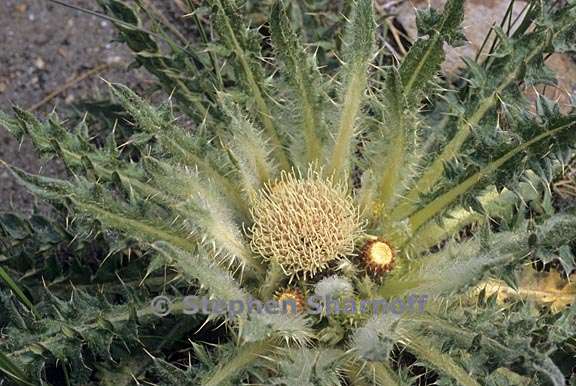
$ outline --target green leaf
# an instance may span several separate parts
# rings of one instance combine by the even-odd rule
[[[150,181],[159,192],[165,191],[175,197],[167,200],[167,204],[174,210],[174,214],[182,217],[195,233],[197,239],[201,239],[204,244],[210,247],[221,257],[232,263],[240,263],[240,265],[249,265],[261,270],[244,238],[239,213],[236,213],[228,200],[219,193],[220,188],[208,179],[203,179],[197,172],[168,164],[168,163],[149,157],[145,158],[146,168],[151,177]]]
[[[557,136],[563,131],[568,130],[576,126],[574,119],[561,119],[546,131],[513,148],[503,155],[488,164],[459,184],[450,189],[429,203],[423,208],[417,211],[409,217],[410,226],[412,231],[416,231],[423,225],[458,198],[484,179],[494,173],[506,163],[518,154],[526,150],[532,146],[551,137]]]
[[[168,94],[173,95],[179,102],[179,108],[198,120],[205,119],[209,112],[209,99],[214,95],[215,85],[218,81],[207,67],[208,59],[201,54],[187,47],[180,47],[170,36],[176,35],[182,42],[182,36],[177,30],[173,29],[176,34],[156,33],[146,30],[136,11],[132,8],[132,3],[116,0],[97,0],[119,31],[121,38],[135,54],[136,60],[136,65],[144,67],[157,78],[160,84]],[[168,53],[164,54],[160,47],[168,49]],[[160,22],[166,27],[165,19],[161,18]]]
[[[437,15],[424,22],[422,14],[418,19],[423,33],[428,34],[427,38],[419,38],[414,44],[402,62],[399,68],[400,77],[404,86],[404,92],[410,104],[416,103],[423,92],[428,89],[426,86],[440,70],[440,66],[444,58],[443,46],[444,42],[453,43],[461,36],[460,29],[464,14],[464,0],[450,0],[446,2],[441,18]],[[436,21],[433,27],[429,25],[424,29],[422,25],[431,23],[429,21]]]
[[[418,157],[418,131],[419,123],[414,113],[410,110],[398,71],[394,67],[387,69],[385,79],[380,92],[376,93],[378,101],[373,103],[374,109],[382,114],[382,121],[366,146],[365,155],[368,170],[363,177],[363,184],[359,199],[361,208],[365,210],[367,216],[373,218],[375,224],[385,225],[389,211],[403,190],[407,180],[411,177]],[[382,168],[382,164],[387,166]]]
[[[197,244],[194,239],[184,237],[167,229],[163,226],[143,219],[131,218],[114,210],[107,208],[100,203],[78,196],[69,197],[70,199],[80,211],[87,213],[94,217],[107,226],[127,232],[133,235],[137,235],[140,240],[151,242],[163,240],[185,250],[194,251]]]
[[[341,92],[340,108],[341,110],[334,143],[330,149],[327,173],[346,182],[350,176],[351,164],[350,160],[353,150],[353,140],[358,133],[356,122],[361,110],[362,104],[367,87],[368,66],[373,57],[373,49],[375,25],[372,0],[358,0],[353,9],[351,20],[346,32],[345,41],[345,53],[344,86]]]
[[[515,193],[507,189],[499,193],[493,185],[481,193],[477,198],[482,208],[482,212],[475,211],[471,209],[466,209],[462,207],[457,207],[446,214],[439,222],[431,221],[424,225],[414,234],[410,240],[409,247],[411,253],[417,253],[426,251],[441,242],[453,236],[455,236],[464,228],[473,224],[475,229],[484,224],[492,218],[506,219],[512,214],[519,204],[521,199],[527,201],[532,200],[534,195],[538,196],[543,188],[531,182],[527,183],[522,183],[519,190],[529,191],[528,195],[520,197]]]
[[[22,219],[18,216],[14,214],[10,213],[4,213],[0,215],[0,226],[4,231],[7,235],[16,240],[20,240],[24,239],[30,235],[30,226]]]
[[[7,376],[15,382],[21,385],[32,386],[36,385],[34,383],[30,382],[22,370],[17,367],[4,353],[0,352],[0,372],[4,373]]]
[[[494,239],[490,243],[490,250],[482,251],[482,244],[479,237],[464,242],[448,244],[439,252],[424,256],[416,260],[407,262],[405,267],[394,272],[379,289],[380,294],[387,297],[400,296],[404,293],[430,295],[450,295],[479,281],[493,267],[509,265],[522,259],[529,250],[528,235],[504,232],[493,235]]]
[[[424,362],[429,363],[432,367],[454,379],[460,386],[481,386],[471,375],[447,354],[441,352],[433,342],[419,334],[402,331],[402,339],[408,349]]]
[[[225,101],[224,95],[222,98],[225,110],[230,119],[230,124],[229,129],[232,136],[225,138],[227,146],[231,155],[235,162],[238,170],[238,174],[242,182],[243,190],[247,193],[250,198],[253,195],[268,182],[274,178],[276,171],[276,166],[273,162],[268,144],[265,140],[262,132],[253,125],[238,106],[232,105]]]
[[[210,260],[205,250],[201,248],[197,248],[192,251],[183,250],[177,247],[173,243],[167,242],[159,241],[151,245],[154,249],[170,260],[171,264],[175,265],[182,274],[190,281],[198,281],[203,287],[207,288],[210,294],[213,298],[225,301],[230,301],[243,300],[248,298],[248,294],[242,289],[228,271],[222,269],[215,261]]]
[[[371,386],[376,385],[399,386],[404,386],[406,383],[401,382],[395,371],[387,363],[379,362],[359,361],[357,360],[347,365],[345,369],[348,377],[351,381],[353,386]]]
[[[554,22],[548,26],[543,26],[535,31],[518,38],[513,44],[514,53],[500,58],[496,62],[499,66],[493,65],[489,72],[491,79],[489,92],[487,96],[480,95],[474,105],[459,116],[456,132],[452,138],[442,149],[429,166],[426,167],[419,178],[415,180],[408,192],[393,210],[390,216],[391,220],[401,220],[410,215],[416,208],[422,194],[428,191],[437,184],[444,174],[446,164],[460,154],[463,145],[480,123],[500,102],[500,96],[525,76],[526,65],[533,62],[542,56],[549,49],[550,43],[557,35],[570,28],[573,19],[569,14],[563,13],[559,16],[554,18]]]
[[[4,281],[4,282],[14,293],[19,300],[31,311],[33,315],[37,316],[38,315],[34,305],[28,298],[17,284],[11,277],[4,269],[4,268],[0,266],[0,280]]]
[[[209,0],[215,10],[215,26],[220,36],[226,45],[234,54],[240,68],[240,71],[243,76],[246,89],[250,96],[254,98],[255,104],[260,121],[273,147],[273,152],[281,168],[285,170],[289,169],[289,161],[286,155],[282,140],[279,133],[276,125],[273,121],[268,99],[263,89],[264,82],[261,65],[254,57],[253,47],[246,32],[248,30],[238,15],[236,9],[236,3],[232,0]]]
[[[304,144],[302,150],[297,148],[294,158],[300,161],[304,167],[319,160],[321,156],[322,142],[325,136],[322,110],[324,97],[321,84],[321,76],[317,68],[314,57],[307,55],[295,32],[287,15],[282,1],[276,1],[272,8],[270,20],[271,35],[276,54],[283,63],[287,79],[294,91],[295,96],[294,100],[298,111]],[[293,140],[298,143],[298,136]]]
[[[209,375],[204,378],[201,383],[201,386],[219,386],[227,382],[234,377],[239,375],[241,371],[252,364],[264,355],[268,354],[272,350],[276,347],[273,341],[261,341],[263,342],[251,343],[247,343],[238,347],[235,352],[232,358],[221,364]]]

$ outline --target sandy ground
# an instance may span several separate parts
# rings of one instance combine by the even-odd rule
[[[117,64],[130,64],[130,54],[122,44],[114,41],[115,35],[113,27],[109,21],[41,0],[1,0],[0,11],[0,102],[0,108],[5,111],[10,109],[13,104],[27,109],[39,104],[45,97],[73,79],[99,66],[116,63],[115,67],[105,69],[69,88],[52,100],[37,107],[38,115],[45,114],[56,107],[60,114],[68,112],[76,101],[105,92],[104,82],[99,77],[132,85],[141,83],[146,76],[140,71],[126,71]],[[19,144],[4,127],[0,127],[0,159],[29,171],[50,175],[60,175],[64,173],[63,167],[56,162],[47,162],[38,158],[29,142]],[[18,211],[29,211],[34,203],[33,197],[18,185],[6,169],[0,169],[0,211],[12,208]],[[94,0],[66,0],[71,4],[97,10],[98,6]]]

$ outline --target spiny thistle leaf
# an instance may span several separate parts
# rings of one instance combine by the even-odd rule
[[[401,219],[411,214],[415,209],[414,202],[418,202],[421,195],[437,184],[444,174],[446,163],[458,155],[462,147],[473,131],[499,103],[498,97],[511,88],[515,86],[517,82],[524,74],[525,63],[530,63],[534,60],[549,52],[551,40],[560,33],[570,27],[574,11],[569,7],[553,15],[554,23],[540,26],[536,30],[516,39],[512,43],[514,49],[512,54],[499,57],[494,63],[489,73],[492,79],[491,87],[485,89],[487,94],[474,98],[470,107],[458,117],[455,134],[417,180],[413,183],[411,188],[400,203],[392,212],[392,219]]]
[[[19,138],[29,137],[42,155],[62,159],[73,177],[66,180],[31,175],[14,167],[8,168],[23,184],[64,212],[65,233],[49,232],[47,222],[0,215],[2,266],[30,301],[27,307],[1,288],[0,326],[7,335],[0,347],[10,361],[0,363],[12,375],[50,383],[54,373],[68,375],[70,384],[109,382],[111,373],[132,374],[138,383],[218,385],[305,382],[314,385],[395,385],[431,382],[448,385],[517,384],[529,379],[535,384],[561,384],[574,348],[574,306],[556,314],[537,304],[514,302],[499,303],[496,296],[477,291],[477,284],[502,280],[510,287],[517,286],[518,268],[533,259],[560,260],[566,269],[573,267],[574,215],[556,214],[549,185],[563,159],[573,156],[575,115],[563,113],[555,102],[539,96],[534,115],[523,93],[526,85],[552,81],[544,59],[556,50],[569,50],[574,28],[575,5],[529,3],[515,31],[495,27],[495,43],[483,61],[468,59],[462,80],[454,83],[437,76],[445,44],[456,45],[461,37],[463,0],[449,0],[442,13],[430,9],[417,15],[420,36],[398,65],[376,36],[374,5],[370,0],[345,2],[349,21],[318,31],[300,31],[305,25],[326,26],[320,19],[341,20],[328,12],[297,14],[308,5],[274,3],[269,25],[240,17],[244,10],[266,9],[250,0],[242,7],[233,0],[209,0],[209,8],[176,2],[196,24],[189,41],[155,10],[138,3],[140,14],[120,0],[101,1],[140,62],[176,97],[156,108],[124,86],[110,85],[114,108],[85,116],[71,131],[52,113],[45,122],[17,108],[13,116],[0,114],[0,122]],[[155,294],[181,296],[189,293],[232,302],[298,301],[289,313],[243,310],[223,315],[172,315],[159,321],[152,303]],[[395,302],[414,294],[429,296],[426,310],[390,316],[374,312],[329,313],[325,298],[314,311],[311,296],[328,295],[348,304],[373,300]],[[86,271],[81,280],[49,257],[55,268],[38,263],[37,251],[56,245],[93,240],[106,242],[86,258],[82,246],[71,261]],[[48,277],[47,287],[58,291],[46,293],[37,277]],[[31,235],[38,238],[29,250],[22,246]],[[110,129],[104,141],[91,130]],[[345,29],[342,51],[339,39],[331,36]],[[176,301],[174,311],[184,311],[184,302]],[[327,46],[337,51],[326,57]]]
[[[357,119],[360,114],[368,79],[368,65],[372,59],[373,52],[375,23],[373,13],[373,5],[371,0],[358,0],[345,36],[346,52],[344,56],[345,64],[345,73],[343,81],[342,97],[340,101],[340,115],[334,135],[334,144],[329,148],[328,159],[328,175],[333,175],[340,180],[349,174],[352,166],[350,160],[353,149],[354,139],[358,132],[356,125]]]
[[[289,164],[276,124],[271,120],[272,115],[269,106],[270,102],[263,88],[263,71],[257,57],[259,53],[255,46],[253,38],[250,34],[250,30],[246,28],[237,14],[236,7],[233,0],[209,0],[215,11],[215,26],[226,45],[235,56],[239,67],[238,72],[243,80],[247,91],[254,99],[255,107],[262,125],[272,144],[274,153],[279,164],[285,169]]]
[[[381,89],[377,91],[378,99],[372,97],[370,101],[376,111],[381,112],[382,116],[382,122],[375,132],[370,137],[366,144],[365,156],[368,170],[377,170],[377,172],[366,173],[362,176],[363,180],[363,188],[360,199],[367,216],[382,224],[386,221],[388,213],[414,172],[418,159],[418,127],[419,123],[415,115],[411,111],[404,93],[399,72],[394,68],[389,68]],[[378,170],[379,165],[388,165],[383,170]],[[373,192],[373,196],[368,194]]]
[[[237,106],[226,106],[226,102],[224,102],[226,111],[230,119],[230,131],[232,135],[226,142],[232,157],[237,165],[239,176],[242,181],[243,191],[250,197],[254,196],[257,190],[261,188],[269,181],[273,179],[276,173],[276,165],[273,161],[268,149],[268,145],[259,129],[254,126]]]
[[[419,25],[419,35],[427,35],[426,39],[420,37],[411,48],[399,67],[399,71],[406,97],[410,104],[414,103],[421,97],[421,93],[428,89],[427,84],[437,75],[444,58],[443,43],[456,44],[463,36],[460,30],[464,15],[464,0],[448,0],[445,5],[441,16],[435,15],[433,24],[428,23],[424,26],[424,19],[432,16],[434,11],[430,9],[426,11],[420,11],[418,19]],[[426,17],[424,12],[428,12],[428,16]]]
[[[302,164],[296,165],[301,168],[306,168],[307,164],[318,162],[321,156],[322,144],[326,139],[323,109],[325,102],[325,97],[322,90],[321,76],[317,68],[315,56],[306,55],[303,47],[291,26],[283,2],[277,1],[273,6],[270,18],[271,36],[277,54],[285,68],[287,80],[294,90],[298,107],[297,111],[301,112],[300,123],[303,141],[299,140],[296,134],[293,139],[295,149],[291,151],[294,159],[301,160]]]

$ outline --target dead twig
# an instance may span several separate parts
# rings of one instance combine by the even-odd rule
[[[98,65],[80,74],[74,78],[68,81],[48,94],[40,101],[29,108],[29,111],[33,111],[37,110],[44,105],[71,87],[84,80],[90,77],[105,71],[111,68],[112,64],[107,63]]]
[[[560,179],[554,182],[552,186],[553,190],[562,198],[565,199],[576,198],[576,164],[574,159],[571,164],[567,168],[567,169]]]

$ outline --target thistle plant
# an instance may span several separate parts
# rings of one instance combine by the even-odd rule
[[[398,385],[419,383],[418,367],[433,375],[429,383],[469,385],[566,384],[564,368],[553,360],[572,346],[574,308],[557,315],[513,300],[503,305],[484,292],[472,295],[485,278],[501,278],[514,286],[520,266],[541,255],[553,255],[576,239],[576,217],[568,213],[556,214],[550,206],[549,178],[575,141],[576,114],[562,115],[554,102],[540,96],[533,115],[521,91],[534,84],[551,81],[544,60],[551,52],[574,52],[576,9],[574,1],[562,6],[531,0],[517,25],[494,29],[495,40],[484,62],[468,59],[462,85],[451,85],[438,78],[444,44],[458,45],[462,40],[463,0],[448,0],[442,12],[430,9],[418,13],[419,38],[399,62],[378,47],[372,1],[353,2],[343,36],[339,69],[325,69],[293,28],[283,1],[273,4],[268,22],[272,51],[262,53],[261,34],[242,20],[239,7],[233,0],[209,0],[212,32],[197,19],[205,41],[185,47],[143,28],[136,13],[121,1],[107,0],[101,4],[116,20],[121,36],[135,52],[137,62],[150,70],[173,97],[157,108],[122,85],[109,84],[113,99],[122,107],[132,127],[130,136],[120,146],[113,130],[103,145],[92,142],[86,119],[70,132],[54,113],[44,122],[21,110],[0,116],[0,122],[18,137],[28,136],[43,155],[60,157],[72,173],[69,180],[40,177],[8,165],[17,178],[39,196],[69,209],[77,222],[88,223],[117,239],[135,241],[151,260],[143,282],[167,271],[175,274],[176,294],[185,290],[226,301],[278,298],[304,300],[314,294],[358,301],[428,295],[427,312],[377,315],[367,311],[350,315],[309,314],[301,310],[282,315],[241,312],[237,315],[159,319],[148,304],[155,290],[130,289],[129,302],[118,304],[77,291],[69,303],[51,297],[41,320],[33,320],[25,307],[4,301],[14,317],[7,326],[0,364],[13,382],[32,383],[45,378],[45,362],[61,361],[77,382],[102,382],[124,374],[160,384]],[[192,329],[206,323],[228,326],[221,341],[211,346],[195,338]],[[193,357],[187,365],[169,363],[165,351],[190,337]],[[151,351],[146,337],[164,321],[173,328]],[[78,357],[84,350],[105,363],[91,373]],[[161,51],[158,39],[169,42],[170,55]],[[147,360],[140,366],[121,350]],[[109,363],[117,355],[123,358],[119,365]]]

